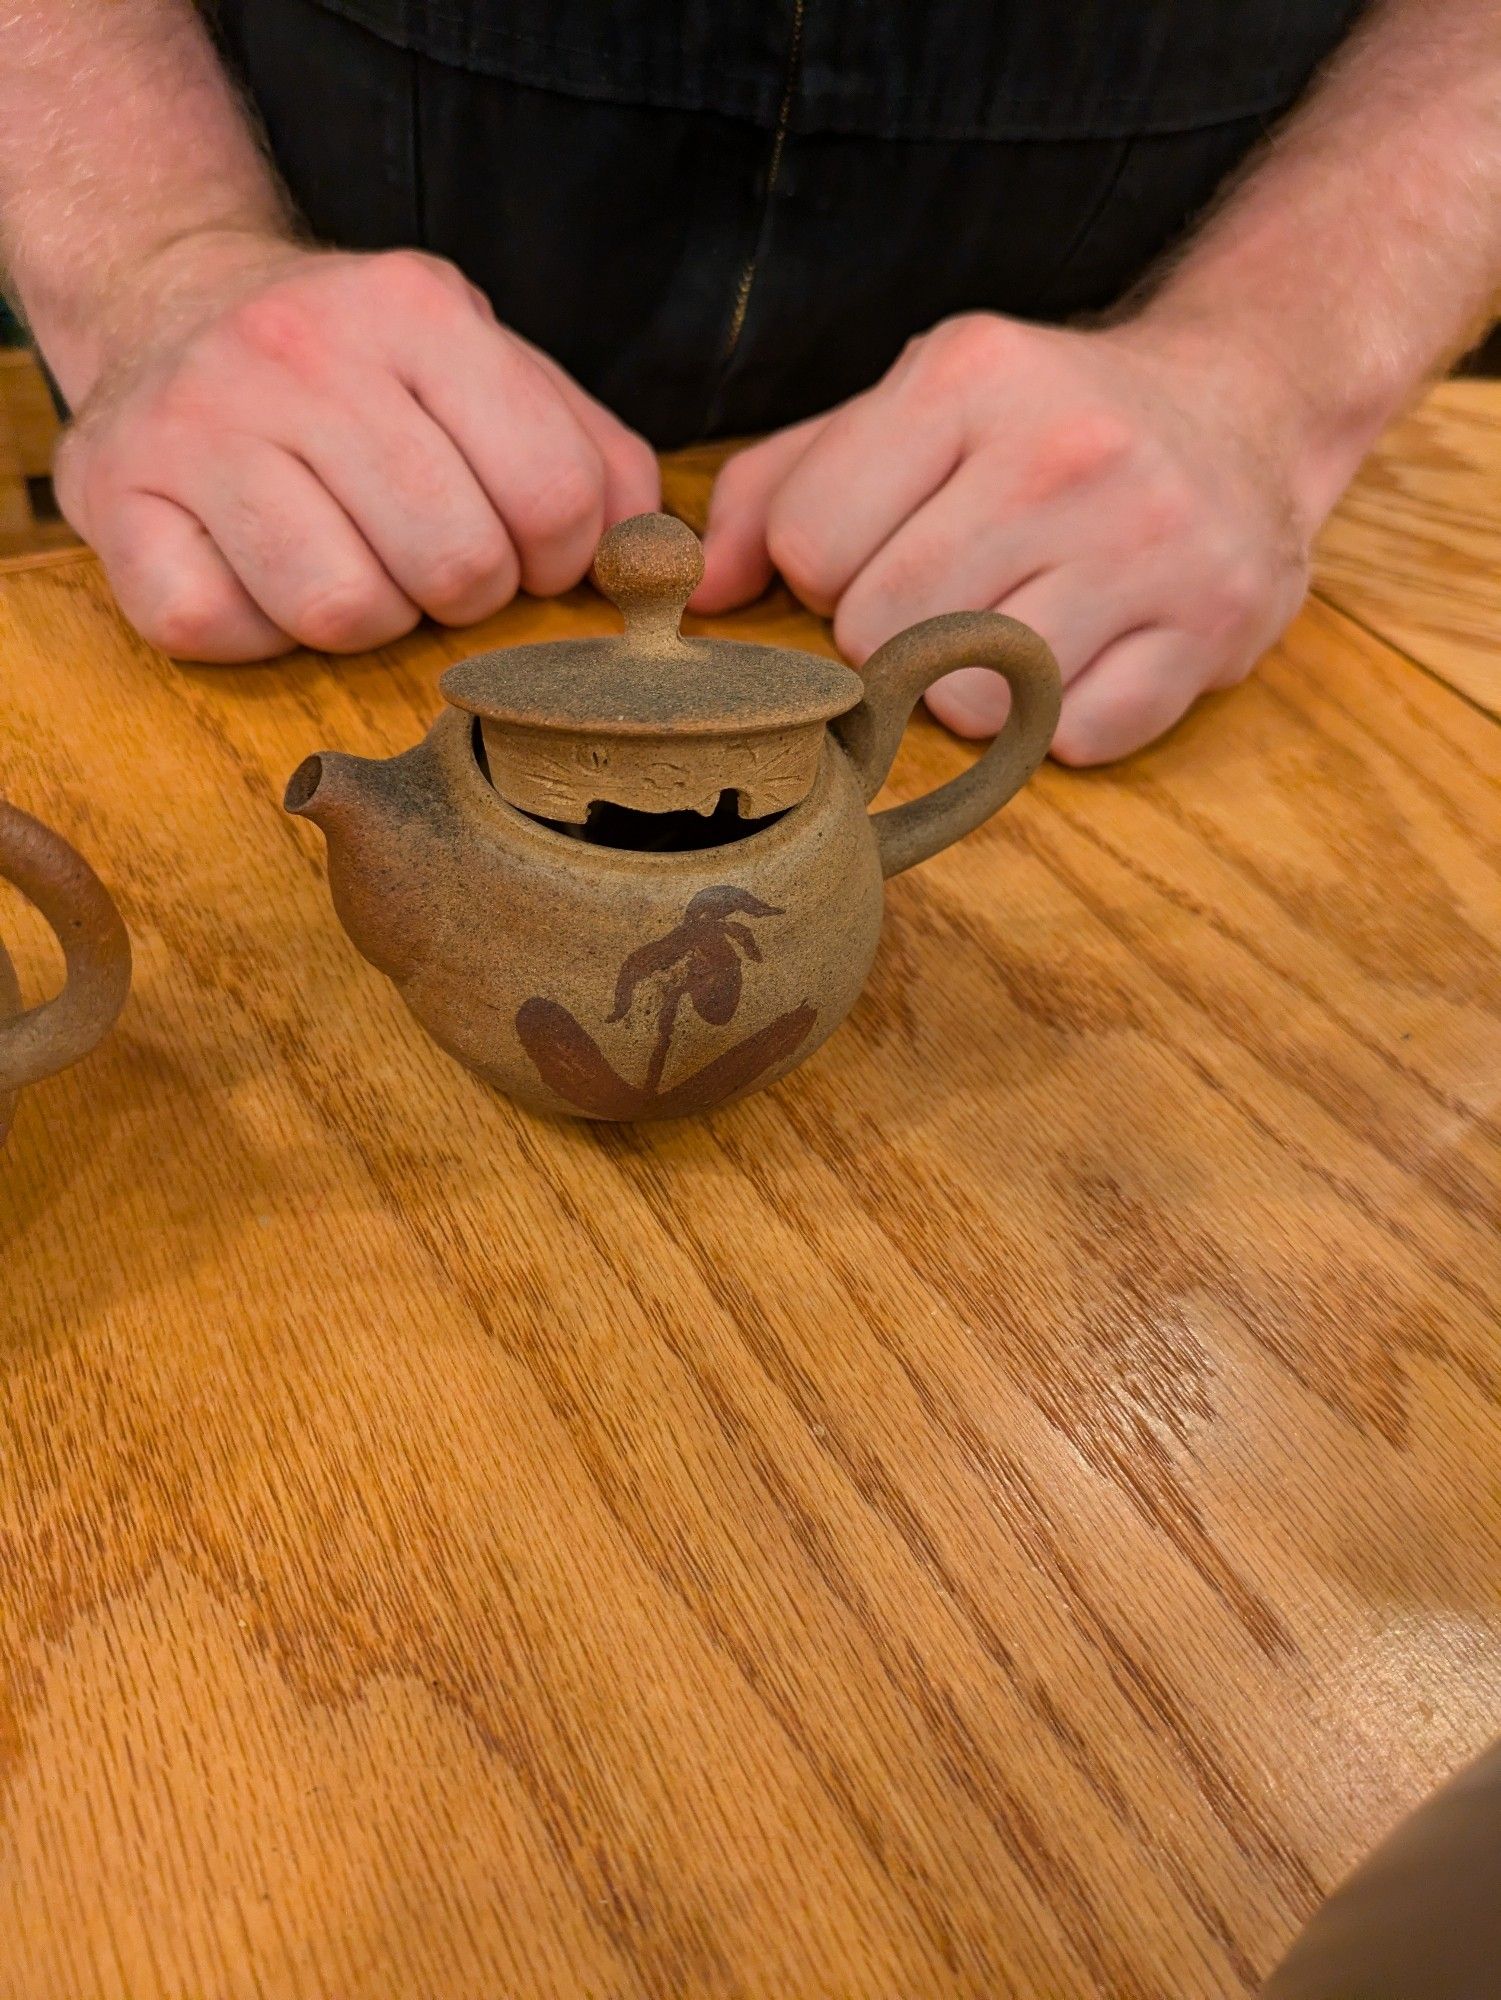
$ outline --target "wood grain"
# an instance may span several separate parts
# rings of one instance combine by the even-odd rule
[[[66,523],[54,518],[38,518],[27,482],[49,475],[60,423],[40,369],[28,349],[0,347],[0,561],[30,551],[76,544],[76,537]]]
[[[32,526],[32,514],[15,426],[7,404],[0,398],[0,556],[21,548]]]
[[[708,1122],[627,1133],[544,1125],[511,1109],[437,1052],[335,924],[316,837],[278,810],[283,778],[309,749],[397,750],[428,723],[440,666],[481,643],[608,627],[600,602],[523,603],[476,634],[422,634],[376,658],[228,672],[174,669],[123,629],[94,563],[79,557],[0,579],[0,787],[77,839],[118,892],[137,942],[137,988],[118,1032],[88,1064],[26,1096],[0,1171],[0,1992],[26,2000],[752,2000],[1173,2000],[1247,1994],[1327,1887],[1405,1808],[1494,1734],[1501,1703],[1501,1281],[1496,1240],[1501,1060],[1496,724],[1332,609],[1315,603],[1258,677],[1118,772],[1044,775],[990,828],[894,885],[873,983],[848,1025],[792,1080]],[[897,765],[896,797],[950,775],[966,753],[920,724]],[[722,629],[826,646],[816,625],[776,597]],[[40,931],[0,901],[24,982],[39,991],[53,965]]]
[[[8,415],[23,471],[29,478],[49,475],[60,426],[56,410],[41,370],[32,353],[26,348],[0,348],[0,401]]]
[[[1326,527],[1315,556],[1315,584],[1323,595],[1483,707],[1501,716],[1501,381],[1467,380],[1441,384],[1381,442]]]

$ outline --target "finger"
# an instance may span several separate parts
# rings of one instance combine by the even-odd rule
[[[451,626],[476,622],[512,600],[520,579],[519,558],[506,527],[459,449],[412,396],[389,378],[372,373],[356,384],[359,418],[329,414],[325,406],[310,406],[296,429],[298,452],[362,535],[398,589],[430,615]]]
[[[1058,663],[1061,677],[1067,686],[1113,642],[1151,624],[1161,597],[1139,565],[1131,571],[1082,563],[1068,563],[1030,578],[999,601],[994,608],[1029,626],[1046,640]]]
[[[1008,513],[1001,501],[988,460],[973,458],[966,460],[942,488],[899,525],[843,591],[835,617],[835,637],[843,653],[858,666],[885,640],[914,622],[945,611],[987,609],[1008,596],[1030,577],[1053,565],[1059,555],[1058,524],[1041,515]]]
[[[1153,593],[1134,571],[1124,588],[1120,572],[1083,564],[1069,564],[1033,577],[1002,599],[994,608],[1038,631],[1053,651],[1065,686],[1115,641],[1150,624]],[[996,733],[1009,711],[1009,692],[1003,680],[982,669],[963,669],[935,684],[926,695],[927,706],[938,719],[963,737],[983,737]]]
[[[650,443],[584,389],[561,365],[529,343],[519,342],[543,369],[598,451],[605,468],[604,526],[643,512],[658,511],[661,501],[661,475],[657,455]]]
[[[103,562],[123,616],[149,641],[176,659],[225,664],[273,658],[292,650],[296,643],[258,608],[198,520],[170,499],[134,490],[121,495],[112,507],[97,510],[95,548]]]
[[[465,317],[455,326],[441,353],[424,344],[402,370],[409,389],[460,450],[509,532],[519,558],[522,587],[535,595],[551,595],[572,587],[587,572],[603,529],[606,481],[602,456],[546,371],[517,340],[478,317]]]
[[[910,517],[944,487],[960,463],[964,444],[962,407],[956,397],[935,401],[913,386],[921,377],[910,371],[891,378],[831,414],[769,507],[766,540],[773,563],[800,599],[821,615],[830,616],[850,585]]]
[[[541,368],[600,453],[605,472],[604,527],[639,513],[659,510],[661,499],[661,476],[657,455],[649,442],[579,384],[566,368],[540,348],[508,328],[508,338]],[[471,285],[469,289],[482,316],[492,324],[498,323],[489,297]]]
[[[689,606],[707,614],[749,602],[764,592],[771,582],[774,566],[767,547],[767,515],[773,496],[808,449],[826,419],[814,418],[779,432],[735,454],[720,468],[711,493],[704,545],[706,573]]]
[[[370,650],[408,632],[418,620],[417,606],[398,588],[343,509],[306,465],[275,447],[255,441],[205,464],[182,495],[264,615],[304,645],[331,653]]]
[[[1010,712],[1010,689],[1002,677],[987,668],[965,668],[953,672],[934,684],[925,692],[924,701],[929,711],[939,722],[963,738],[978,739],[992,736],[1000,730]]]
[[[1174,726],[1213,679],[1211,664],[1198,644],[1185,634],[1155,628],[1132,633],[1106,648],[1067,689],[1052,749],[1054,757],[1068,765],[1087,766],[1113,761],[1143,747]]]

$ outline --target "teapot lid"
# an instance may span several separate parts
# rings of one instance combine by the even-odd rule
[[[449,702],[492,725],[605,737],[746,737],[822,723],[857,705],[864,683],[848,666],[810,653],[731,640],[683,636],[680,616],[704,572],[703,551],[688,525],[660,512],[622,520],[605,534],[596,553],[594,579],[625,617],[622,635],[530,644],[485,652],[453,666],[441,677],[440,690]]]

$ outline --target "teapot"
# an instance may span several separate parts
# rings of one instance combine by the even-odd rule
[[[46,1003],[21,1012],[19,987],[9,958],[0,944],[0,1145],[9,1133],[19,1090],[83,1059],[110,1029],[124,1004],[132,975],[129,939],[114,904],[98,878],[75,851],[38,821],[0,798],[0,876],[12,883],[47,918],[63,947],[67,976],[62,993]]]
[[[528,645],[482,653],[448,669],[439,685],[447,704],[420,745],[387,760],[315,754],[291,775],[284,806],[324,832],[334,907],[357,948],[384,973],[439,1044],[483,1079],[537,1111],[632,1121],[704,1112],[775,1080],[814,1051],[848,1013],[866,981],[881,927],[884,880],[943,849],[995,813],[1034,772],[1048,749],[1060,710],[1060,675],[1047,645],[1023,624],[993,612],[944,614],[914,626],[879,648],[861,674],[819,655],[681,634],[680,617],[704,570],[700,542],[680,520],[652,513],[615,524],[597,549],[595,580],[624,616],[624,635]],[[964,666],[988,666],[1008,681],[1013,701],[1005,728],[972,767],[919,800],[869,815],[919,695],[940,676]]]

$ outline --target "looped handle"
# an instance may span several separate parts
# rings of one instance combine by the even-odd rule
[[[114,1024],[127,996],[132,971],[129,939],[114,903],[93,871],[67,843],[31,816],[0,799],[0,874],[33,903],[55,931],[65,955],[66,984],[57,998],[0,1022],[0,1095],[16,1091],[71,1065],[89,1052]]]
[[[831,725],[859,772],[867,801],[874,796],[887,776],[914,706],[926,688],[955,669],[986,666],[1006,679],[1012,693],[1012,709],[1001,732],[972,767],[921,798],[872,816],[886,878],[932,856],[982,823],[1004,805],[1036,771],[1046,755],[1059,719],[1062,691],[1058,665],[1045,641],[1027,626],[1000,613],[959,613],[933,617],[892,638],[864,666],[865,696],[858,706]]]

